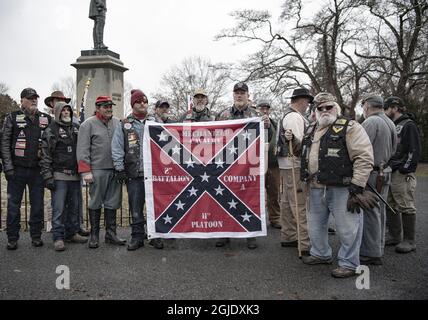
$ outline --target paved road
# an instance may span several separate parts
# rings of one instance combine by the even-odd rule
[[[394,254],[393,248],[386,248],[383,266],[370,267],[370,290],[357,290],[354,279],[334,279],[329,275],[333,266],[306,266],[299,260],[295,249],[279,247],[279,230],[268,228],[268,236],[258,240],[259,248],[252,251],[247,249],[244,240],[234,239],[228,248],[214,248],[214,240],[179,240],[175,242],[168,242],[164,250],[157,250],[147,246],[135,252],[128,252],[125,247],[110,246],[103,243],[99,249],[91,250],[81,245],[70,245],[66,251],[59,253],[53,251],[49,234],[44,234],[45,246],[41,248],[31,248],[28,232],[23,234],[17,251],[6,251],[6,232],[0,232],[0,299],[198,299],[293,299],[428,299],[428,218],[427,214],[428,202],[427,192],[428,178],[418,180],[417,204],[418,208],[417,251],[407,255]],[[57,290],[55,284],[58,276],[55,272],[58,265],[67,265],[70,269],[70,290]],[[337,236],[333,235],[330,239],[334,249],[337,253]],[[122,236],[129,237],[130,231],[127,227],[118,231]]]

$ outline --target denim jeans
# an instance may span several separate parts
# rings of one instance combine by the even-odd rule
[[[7,235],[9,241],[17,241],[19,237],[21,214],[21,203],[26,185],[28,185],[29,189],[30,207],[31,205],[29,222],[30,230],[30,234],[31,238],[40,238],[42,233],[44,213],[44,186],[39,167],[33,168],[27,168],[16,166],[14,169],[14,177],[8,181],[7,188],[8,199],[7,210]]]
[[[330,212],[334,216],[336,228],[340,243],[340,248],[338,254],[338,265],[348,269],[355,270],[360,263],[359,258],[359,253],[362,239],[363,225],[363,213],[352,213],[347,211],[347,202],[349,193],[347,187],[328,187],[324,188],[310,188],[310,211],[308,217],[309,233],[311,244],[310,254],[313,256],[326,259],[332,257],[332,249],[328,242],[328,224]]]
[[[62,240],[70,238],[79,231],[79,203],[80,181],[69,181],[55,180],[55,189],[52,193],[53,207],[52,227],[53,241]]]
[[[132,229],[131,233],[131,237],[138,240],[143,240],[145,232],[144,229],[144,224],[145,220],[144,217],[143,212],[145,201],[145,194],[144,177],[138,177],[140,178],[129,179],[127,185],[129,206],[130,212],[131,210],[132,221],[131,225]]]

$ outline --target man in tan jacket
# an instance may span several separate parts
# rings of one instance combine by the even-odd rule
[[[370,192],[364,190],[373,165],[373,150],[368,135],[361,125],[340,115],[341,110],[334,96],[328,93],[320,93],[314,99],[316,122],[308,128],[302,143],[301,179],[309,184],[309,199],[310,205],[308,218],[309,234],[311,243],[310,256],[303,256],[303,262],[310,265],[321,264],[329,264],[333,262],[332,250],[328,242],[328,221],[330,213],[334,216],[338,235],[340,240],[340,248],[338,254],[338,267],[332,271],[332,277],[345,278],[355,275],[356,268],[360,265],[359,256],[363,227],[363,216],[362,208],[373,207],[377,202]]]

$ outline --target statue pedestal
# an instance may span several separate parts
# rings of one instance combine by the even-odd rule
[[[79,110],[84,92],[86,82],[90,77],[91,83],[88,90],[87,99],[85,105],[85,120],[93,115],[95,110],[95,102],[97,97],[103,95],[111,96],[116,106],[113,106],[113,113],[115,117],[123,118],[124,104],[124,80],[123,76],[124,72],[128,70],[120,59],[119,54],[106,49],[98,49],[94,50],[85,50],[81,51],[81,55],[76,62],[71,65],[77,69],[76,84],[77,97],[76,106]]]

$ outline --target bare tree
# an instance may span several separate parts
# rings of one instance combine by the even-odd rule
[[[366,79],[386,95],[394,94],[406,99],[419,87],[426,87],[428,83],[427,54],[428,40],[428,4],[426,0],[397,0],[391,1],[379,0],[375,1],[371,0],[366,3],[371,15],[375,17],[374,24],[369,30],[372,36],[368,40],[359,50],[355,50],[356,55],[372,62],[373,67]]]
[[[200,57],[190,57],[183,60],[182,64],[174,66],[163,75],[161,82],[162,89],[153,95],[157,100],[164,99],[168,100],[171,106],[171,113],[176,117],[187,110],[187,106],[188,96],[193,94],[195,90],[200,88],[204,89],[207,93],[209,101],[209,108],[214,111],[218,110],[225,106],[224,98],[226,94],[226,90],[230,80],[229,75],[229,71],[219,68],[208,59]]]
[[[1,82],[0,83],[0,94],[6,94],[8,92],[9,88],[5,83]]]

